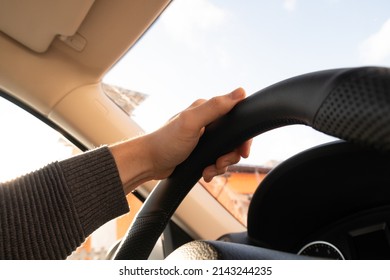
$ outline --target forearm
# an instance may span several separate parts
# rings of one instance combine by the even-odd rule
[[[114,160],[107,148],[101,148],[64,161],[51,164],[35,172],[0,185],[0,259],[64,259],[80,245],[89,234],[109,220],[127,212],[128,208]]]
[[[129,209],[122,185],[114,159],[110,151],[107,147],[102,147],[71,158],[60,162],[67,185],[71,193],[74,205],[86,237],[106,222],[129,211]]]

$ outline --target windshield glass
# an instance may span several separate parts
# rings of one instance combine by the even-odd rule
[[[196,99],[227,93],[240,86],[244,88],[249,95],[267,86],[287,78],[305,73],[319,70],[367,65],[390,66],[390,0],[357,1],[353,0],[285,0],[271,1],[181,0],[172,2],[153,26],[114,68],[106,75],[104,82],[145,94],[146,98],[132,113],[131,117],[143,127],[147,132],[156,129],[177,112],[188,106]],[[255,138],[250,158],[241,163],[250,165],[265,166],[273,165],[304,149],[334,139],[309,128],[300,126],[291,126],[265,133],[260,137]]]
[[[104,82],[146,94],[147,98],[133,113],[132,117],[147,131],[152,131],[160,126],[173,115],[191,104],[194,100],[226,93],[240,86],[246,90],[248,95],[276,82],[297,75],[313,71],[334,68],[367,65],[390,65],[390,1],[323,0],[319,1],[288,0],[271,1],[181,0],[172,2],[149,31],[105,77]],[[255,139],[260,145],[255,143],[249,163],[260,164],[273,160],[280,161],[307,147],[329,139],[325,136],[302,127],[292,127],[269,133],[276,136],[267,135]]]

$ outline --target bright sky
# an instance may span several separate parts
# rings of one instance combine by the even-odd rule
[[[390,66],[390,1],[386,0],[283,0],[266,1],[254,0],[250,1],[226,0],[175,0],[153,27],[114,69],[106,76],[106,82],[151,95],[135,113],[134,119],[148,131],[156,129],[172,116],[199,98],[209,98],[214,95],[226,93],[241,85],[250,94],[281,80],[308,72],[332,68],[372,65]],[[272,159],[281,160],[305,148],[330,139],[307,128],[290,127],[268,133],[256,138],[251,157],[246,163],[262,164]]]

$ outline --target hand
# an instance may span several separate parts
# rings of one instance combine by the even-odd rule
[[[215,97],[209,100],[198,100],[185,110],[175,116],[164,126],[152,133],[124,142],[111,146],[110,148],[116,162],[122,182],[124,186],[125,193],[128,193],[134,189],[140,184],[149,180],[166,178],[172,173],[176,166],[183,162],[190,154],[196,146],[207,125],[227,113],[239,102],[245,98],[245,92],[241,87],[228,94]],[[210,182],[213,177],[224,173],[229,165],[235,164],[243,157],[248,157],[250,149],[251,141],[247,141],[235,150],[218,158],[214,164],[205,168],[202,175],[205,181]]]
[[[228,112],[240,101],[245,98],[245,92],[242,88],[238,88],[229,94],[212,98],[208,101],[204,100],[199,100],[195,102],[188,108],[174,117],[164,126],[151,135],[153,139],[151,144],[154,163],[154,168],[156,172],[155,179],[160,179],[168,177],[173,171],[175,167],[186,159],[194,149],[204,131],[206,125],[207,125]],[[202,174],[205,181],[210,182],[214,176],[225,173],[228,166],[237,163],[243,157],[248,157],[250,149],[251,141],[247,141],[234,151],[222,156],[213,165],[206,167]]]

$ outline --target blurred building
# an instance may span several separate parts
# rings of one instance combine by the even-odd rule
[[[103,83],[102,86],[104,93],[120,108],[128,115],[131,116],[133,112],[148,96],[148,95],[139,92],[126,89],[120,87],[107,84]]]
[[[202,180],[201,183],[227,210],[244,225],[246,226],[248,208],[254,192],[271,169],[270,167],[263,167],[251,165],[239,165],[230,166],[227,172],[223,175],[215,177],[209,184]]]

